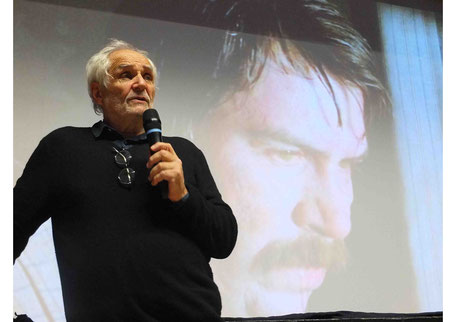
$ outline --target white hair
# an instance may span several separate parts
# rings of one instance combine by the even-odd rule
[[[148,52],[139,49],[124,41],[112,38],[108,44],[97,53],[92,56],[87,63],[86,69],[88,92],[93,104],[93,108],[96,114],[102,114],[102,108],[97,104],[92,96],[91,85],[93,82],[97,82],[106,88],[108,83],[108,79],[109,75],[108,70],[111,64],[109,59],[109,55],[114,52],[119,50],[126,49],[132,50],[141,54],[147,58],[151,65],[154,83],[156,82],[157,76],[157,71],[155,66],[152,61],[148,57]]]

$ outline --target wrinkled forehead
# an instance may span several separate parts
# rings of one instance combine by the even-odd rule
[[[122,68],[133,66],[137,68],[144,68],[152,70],[152,66],[150,61],[147,57],[140,53],[133,50],[127,49],[121,49],[111,53],[108,57],[110,62],[110,65],[108,69],[111,72],[117,69]]]

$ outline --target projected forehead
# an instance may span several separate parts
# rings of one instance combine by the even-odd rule
[[[279,40],[271,37],[265,37],[260,45],[253,50],[249,58],[244,62],[241,75],[241,81],[238,89],[244,89],[252,88],[262,75],[267,63],[273,63],[286,74],[298,74],[307,79],[319,80],[327,89],[334,102],[334,106],[337,112],[339,126],[342,122],[339,107],[339,103],[333,88],[333,85],[337,78],[338,85],[354,89],[359,87],[355,85],[355,80],[351,80],[347,73],[346,77],[339,72],[336,77],[325,65],[325,59],[318,57],[318,51],[332,50],[328,47],[315,48],[315,44],[300,41],[296,42],[286,39]],[[312,61],[308,61],[309,57],[313,57]],[[364,94],[360,91],[361,97]],[[329,78],[333,79],[330,82]]]
[[[224,103],[227,120],[231,117],[235,118],[244,124],[246,130],[256,136],[260,134],[278,138],[282,141],[309,148],[322,154],[331,154],[335,157],[342,158],[359,158],[366,152],[367,146],[363,113],[363,100],[361,92],[358,88],[343,85],[328,75],[334,94],[334,99],[328,87],[314,70],[309,70],[306,75],[296,71],[286,70],[276,62],[268,60],[259,78],[252,87],[233,94],[229,102]],[[337,102],[338,102],[342,124],[339,126]]]

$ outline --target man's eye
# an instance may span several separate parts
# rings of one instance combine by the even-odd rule
[[[144,80],[149,81],[153,81],[153,76],[150,74],[146,74],[143,76]]]
[[[131,79],[132,77],[131,78],[131,73],[129,72],[124,72],[120,74],[120,78],[126,78]]]

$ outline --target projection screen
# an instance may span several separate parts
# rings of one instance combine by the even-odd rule
[[[42,138],[55,129],[65,126],[90,127],[103,117],[94,113],[87,91],[85,63],[112,38],[121,39],[149,52],[158,69],[157,93],[154,107],[160,112],[164,135],[185,137],[195,143],[204,153],[223,198],[232,208],[239,224],[238,242],[231,256],[223,260],[211,260],[214,277],[222,296],[222,316],[265,316],[317,311],[420,312],[442,310],[442,39],[441,12],[395,5],[385,2],[365,1],[364,12],[358,12],[350,1],[332,1],[369,43],[377,77],[384,86],[387,105],[368,106],[357,86],[341,84],[336,76],[328,76],[334,95],[318,77],[296,71],[291,65],[282,70],[277,62],[268,62],[254,86],[245,89],[229,69],[222,80],[222,55],[228,39],[249,43],[267,41],[267,37],[250,32],[233,32],[191,20],[184,9],[173,12],[169,7],[161,17],[156,5],[164,1],[66,1],[39,1],[15,0],[14,5],[14,183],[20,177],[28,159]],[[28,314],[34,321],[65,321],[59,275],[52,238],[52,223],[49,219],[30,239],[26,248],[14,265],[14,311]],[[332,51],[330,46],[307,39],[282,39],[324,53]],[[343,126],[334,127],[339,109]]]

